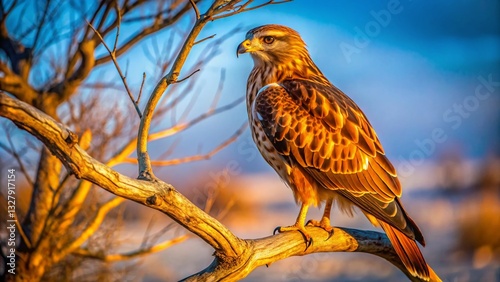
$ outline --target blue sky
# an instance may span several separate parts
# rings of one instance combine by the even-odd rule
[[[401,0],[379,1],[315,1],[297,0],[286,4],[273,5],[209,23],[198,38],[216,34],[220,37],[238,26],[242,29],[231,35],[220,47],[219,54],[197,73],[198,83],[195,88],[200,96],[191,116],[207,108],[217,88],[221,70],[225,69],[226,77],[220,106],[245,95],[246,80],[253,63],[248,55],[235,57],[236,46],[242,41],[247,30],[260,25],[273,23],[286,25],[297,30],[308,45],[312,58],[330,80],[358,103],[374,126],[390,159],[395,162],[408,160],[415,156],[433,160],[450,150],[458,151],[465,158],[480,159],[494,151],[498,154],[500,129],[500,84],[500,0],[460,1],[441,1],[437,2]],[[182,134],[181,141],[174,156],[183,156],[208,151],[233,133],[247,118],[244,102],[233,110],[206,121]],[[150,48],[152,42],[156,41],[161,51],[169,52],[168,38],[171,31],[166,30],[153,35],[129,51],[119,60],[130,84],[139,87],[144,71],[149,77],[145,93],[149,93],[160,73],[147,59],[144,50]],[[242,138],[210,161],[192,165],[192,169],[222,167],[229,161],[245,159],[241,148],[254,149],[248,130]],[[111,64],[94,70],[90,79],[119,80],[116,71]],[[260,157],[240,163],[244,171],[270,171]],[[180,77],[185,75],[208,41],[194,47]],[[181,21],[178,30],[189,30],[195,13],[189,13]],[[164,140],[151,145],[152,151],[163,148],[174,140]],[[111,90],[126,105],[133,111],[124,93]],[[174,176],[185,168],[169,168],[160,169]],[[123,26],[120,39],[125,40],[130,30]],[[202,12],[211,1],[204,1],[199,7]],[[432,140],[436,132],[441,133],[439,140]],[[43,68],[35,76],[44,75]],[[66,52],[64,48],[52,53]],[[18,20],[11,16],[12,23]],[[107,52],[101,47],[100,53]],[[115,39],[112,35],[107,40]]]
[[[226,102],[245,94],[246,77],[252,68],[252,61],[249,56],[235,57],[235,48],[243,39],[247,29],[264,24],[273,23],[287,25],[299,31],[308,45],[312,58],[332,82],[357,102],[367,115],[380,137],[388,155],[395,162],[420,156],[414,152],[421,152],[426,159],[435,159],[449,150],[457,150],[466,158],[479,159],[499,148],[500,58],[500,32],[499,1],[443,1],[437,2],[413,1],[377,1],[368,3],[364,1],[300,1],[270,6],[209,24],[200,37],[213,34],[222,34],[232,26],[244,26],[242,30],[224,42],[219,56],[201,70],[200,77],[204,87],[215,89],[220,68],[226,69],[226,81],[223,96]],[[184,145],[191,146],[198,140],[208,140],[202,136],[227,136],[246,119],[246,107],[242,105],[229,113],[206,122],[202,128],[193,129],[188,138],[193,141]],[[223,164],[228,160],[241,158],[236,143],[214,160]],[[242,166],[250,171],[268,170],[263,161],[242,162]],[[238,144],[247,143],[250,138],[248,132]],[[349,54],[344,46],[356,51]],[[479,86],[489,80],[488,86]],[[439,139],[433,138],[437,131]],[[210,140],[204,144],[209,148]],[[481,91],[476,96],[478,86]]]

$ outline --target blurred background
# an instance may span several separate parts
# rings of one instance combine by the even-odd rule
[[[376,130],[389,158],[397,167],[404,189],[402,200],[408,212],[422,229],[427,243],[423,251],[427,261],[445,281],[500,281],[500,96],[500,0],[430,2],[405,0],[375,1],[298,1],[268,6],[209,23],[198,38],[217,36],[194,47],[182,72],[181,78],[200,68],[193,78],[167,91],[164,106],[189,93],[175,104],[176,111],[169,110],[156,121],[154,131],[170,128],[182,121],[194,120],[202,113],[211,113],[209,117],[170,137],[151,142],[150,154],[156,160],[175,160],[167,165],[154,167],[156,175],[176,187],[195,203],[208,209],[241,238],[268,237],[276,226],[292,224],[299,210],[290,191],[261,157],[252,141],[248,127],[240,135],[238,131],[248,118],[244,98],[247,77],[253,65],[250,55],[236,56],[236,46],[243,40],[248,29],[270,23],[286,25],[298,31],[306,42],[313,59],[330,81],[353,99],[363,110]],[[253,272],[245,281],[400,281],[406,279],[396,268],[379,258],[365,254],[335,253],[289,258]],[[198,271],[211,264],[213,250],[198,238],[190,238],[163,251],[134,260],[101,265],[128,281],[174,281]],[[152,34],[122,55],[118,61],[126,71],[128,83],[138,91],[144,71],[146,75],[142,105],[157,81],[168,69],[169,63],[161,59],[169,57],[193,23],[194,15],[187,12],[174,28]],[[167,216],[128,201],[103,224],[103,235],[120,225],[119,234],[113,239],[116,252],[133,249],[144,241],[145,234],[161,231],[156,239],[182,237],[183,230],[171,224]],[[99,113],[120,109],[124,115],[136,116],[112,64],[106,64],[93,71],[84,82],[88,85],[102,83],[99,102],[86,108],[88,113],[97,108]],[[375,230],[360,212],[352,219],[334,209],[331,223],[336,226]],[[74,104],[81,105],[96,93],[95,88],[82,88],[72,99]],[[21,143],[30,137],[2,121],[11,139]],[[137,173],[137,165],[125,162],[115,167],[118,171],[134,177]],[[137,23],[123,25],[120,37],[125,39]],[[26,15],[37,5],[27,5],[25,12],[17,11],[27,22],[36,20]],[[5,151],[0,151],[3,166],[15,165]],[[36,167],[37,154],[27,152],[23,158]],[[58,110],[62,117],[71,110],[71,105],[62,105]],[[308,218],[320,218],[320,209],[311,209]],[[200,1],[199,6],[202,12],[208,7],[210,1]],[[75,272],[85,276],[89,268],[76,268]],[[212,114],[214,109],[227,106],[223,111]],[[106,50],[101,46],[95,53],[105,54]],[[94,138],[91,149],[100,146]],[[41,74],[47,69],[46,65],[39,68]],[[134,134],[132,127],[123,134]],[[112,45],[114,36],[105,39]],[[105,159],[109,151],[98,155]],[[185,157],[200,156],[187,161]],[[10,17],[11,24],[18,20]]]

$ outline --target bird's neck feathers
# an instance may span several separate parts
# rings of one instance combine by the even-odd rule
[[[313,81],[322,84],[330,84],[330,83],[311,59],[308,53],[306,51],[294,55],[290,54],[288,59],[276,60],[263,60],[260,58],[254,58],[254,67],[250,74],[247,87],[247,105],[249,109],[259,90],[266,85],[273,83],[279,83],[289,79],[303,79]]]
[[[271,83],[279,83],[288,79],[302,79],[314,81],[318,83],[327,84],[329,83],[322,73],[312,60],[307,52],[294,55],[289,55],[288,58],[284,58],[280,60],[277,59],[273,60],[265,60],[254,59],[254,66],[252,73],[256,79],[262,83],[259,88]]]

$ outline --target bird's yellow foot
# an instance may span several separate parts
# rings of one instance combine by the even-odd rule
[[[313,241],[312,237],[311,237],[305,229],[305,227],[300,225],[295,224],[295,225],[284,227],[279,226],[274,229],[273,234],[273,236],[277,232],[281,233],[289,231],[299,231],[303,237],[306,245],[306,250],[312,245]]]
[[[312,226],[319,227],[323,229],[329,233],[327,240],[333,235],[333,228],[330,224],[330,219],[326,217],[323,217],[320,221],[314,220],[309,220],[306,225],[307,226]]]

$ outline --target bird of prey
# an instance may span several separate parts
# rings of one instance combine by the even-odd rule
[[[424,280],[429,280],[429,270],[416,241],[425,246],[423,235],[416,224],[406,213],[400,200],[402,189],[395,169],[386,156],[378,137],[367,118],[355,102],[330,82],[311,59],[305,44],[298,32],[288,27],[273,24],[261,26],[248,31],[245,39],[237,48],[237,55],[249,52],[255,65],[248,78],[246,97],[247,109],[253,138],[262,156],[292,190],[296,201],[302,205],[295,225],[277,228],[279,232],[295,230],[300,231],[309,245],[312,241],[304,226],[308,207],[325,203],[324,214],[320,221],[309,221],[308,225],[321,227],[330,232],[330,209],[335,201],[342,211],[352,214],[353,205],[359,207],[372,223],[382,227],[405,266],[411,274]]]

